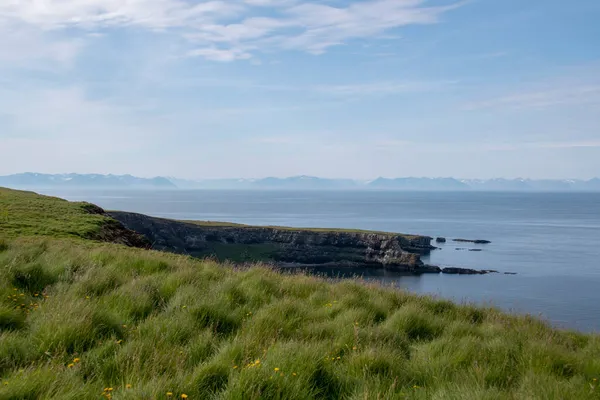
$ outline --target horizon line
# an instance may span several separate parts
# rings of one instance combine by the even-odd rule
[[[451,176],[398,176],[394,177],[384,176],[379,176],[372,178],[325,177],[314,175],[308,175],[304,174],[283,176],[276,176],[272,175],[268,176],[248,178],[249,177],[234,177],[186,178],[165,175],[145,176],[139,176],[128,173],[81,173],[77,172],[55,173],[33,172],[29,171],[0,175],[0,178],[22,175],[43,175],[48,176],[71,175],[77,175],[84,176],[89,175],[123,177],[130,177],[142,179],[157,179],[178,180],[194,182],[207,181],[230,180],[255,181],[270,179],[278,179],[282,180],[296,178],[305,178],[327,180],[342,180],[358,182],[371,182],[380,179],[392,180],[407,179],[428,179],[432,180],[439,179],[450,179],[458,181],[489,181],[498,180],[521,181],[590,181],[600,179],[600,177],[596,176],[589,178],[542,178],[518,177],[512,178],[504,177],[482,178],[462,178]]]

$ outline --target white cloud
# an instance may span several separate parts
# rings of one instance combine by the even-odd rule
[[[571,67],[564,70],[558,75],[541,79],[528,83],[519,85],[519,90],[496,90],[494,94],[487,90],[487,97],[466,103],[463,107],[468,110],[497,109],[530,110],[541,110],[555,107],[580,106],[600,106],[600,76],[597,63],[587,66]]]
[[[488,108],[495,108],[499,107],[506,108],[522,109],[529,108],[539,109],[565,105],[600,104],[600,85],[581,85],[579,86],[569,87],[535,91],[521,92],[467,104],[466,108],[472,110]]]
[[[528,143],[524,143],[522,147],[529,148],[559,149],[578,148],[596,148],[600,147],[600,140],[589,140],[587,141],[576,141],[554,142],[548,142]]]
[[[600,140],[573,140],[571,141],[541,141],[537,142],[533,141],[516,143],[496,142],[468,143],[442,142],[434,143],[422,143],[415,148],[420,147],[420,151],[425,152],[443,153],[486,152],[511,152],[520,151],[545,150],[579,149],[588,148],[600,148]]]
[[[197,49],[189,52],[188,55],[193,56],[200,56],[212,61],[229,62],[237,60],[250,59],[252,55],[240,49],[228,49],[206,48],[201,49]]]
[[[0,17],[10,20],[16,20],[48,29],[67,27],[88,27],[126,25],[136,25],[154,28],[165,28],[185,26],[200,22],[204,18],[210,18],[235,15],[240,9],[239,5],[234,2],[216,1],[203,1],[192,3],[179,0],[10,0],[0,3]]]
[[[0,61],[3,67],[11,66],[16,67],[22,67],[32,61],[37,65],[37,68],[44,68],[49,66],[39,62],[43,61],[62,66],[70,66],[74,60],[79,51],[84,45],[84,40],[76,38],[53,37],[45,34],[36,28],[21,24],[0,24]]]
[[[443,88],[456,83],[451,81],[445,82],[428,82],[408,81],[404,82],[398,81],[387,81],[383,82],[378,82],[362,84],[334,85],[326,85],[311,87],[310,89],[321,93],[339,96],[374,95],[389,95],[401,93],[409,93],[429,91]]]
[[[19,87],[19,90],[0,89],[0,107],[4,116],[9,118],[11,124],[10,135],[22,139],[41,140],[50,139],[59,143],[85,143],[98,150],[109,149],[117,143],[120,148],[135,149],[157,131],[153,128],[154,120],[134,118],[137,110],[124,104],[116,104],[101,100],[92,100],[86,97],[84,90],[78,87],[72,87],[57,89],[26,87]]]
[[[423,7],[424,1],[418,0],[378,0],[352,3],[346,7],[336,7],[311,3],[303,3],[291,8],[287,12],[292,18],[293,24],[308,28],[301,33],[282,39],[282,46],[288,48],[302,49],[317,53],[324,51],[328,47],[343,43],[349,39],[375,36],[383,33],[387,30],[407,25],[420,24],[429,24],[437,22],[440,14],[448,9],[441,7]]]
[[[154,117],[148,113],[143,113],[144,118],[140,118],[140,111],[126,104],[88,98],[82,88],[75,86],[60,89],[40,88],[29,86],[20,86],[17,91],[0,87],[0,116],[4,121],[0,134],[0,169],[3,173],[20,172],[34,170],[60,172],[79,170],[104,171],[111,168],[115,171],[128,172],[124,166],[131,165],[131,161],[136,155],[150,152],[159,146],[166,130],[165,126],[161,125],[160,117]]]
[[[217,61],[230,61],[249,58],[258,52],[288,49],[320,54],[332,46],[343,44],[352,39],[359,38],[377,37],[392,29],[415,24],[430,24],[438,22],[440,15],[455,6],[429,7],[426,0],[363,0],[346,3],[336,2],[337,6],[290,0],[222,0],[200,1],[165,0],[5,0],[0,3],[0,25],[17,22],[48,31],[68,28],[97,29],[124,26],[133,26],[179,34],[189,40],[192,47],[190,54]]]

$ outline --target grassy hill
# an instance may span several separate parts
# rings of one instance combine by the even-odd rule
[[[53,197],[42,196],[32,192],[18,191],[0,188],[0,238],[41,237],[78,239],[110,242],[123,244],[135,247],[149,247],[147,240],[141,236],[126,229],[119,223],[105,214],[103,210],[91,203],[76,203]]]
[[[265,268],[238,269],[233,266],[103,242],[116,240],[115,232],[128,235],[94,207],[21,192],[0,190],[0,399],[316,399],[600,399],[600,337],[555,329],[532,317],[510,316],[494,310],[461,305],[351,281],[335,283],[309,276],[282,275]]]

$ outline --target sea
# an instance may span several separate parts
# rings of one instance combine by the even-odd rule
[[[293,191],[175,190],[171,191],[129,190],[53,190],[41,192],[71,200],[92,202],[106,209],[136,212],[153,216],[185,220],[224,221],[255,225],[271,225],[296,227],[347,228],[384,231],[446,237],[448,241],[423,259],[425,263],[441,266],[497,270],[498,274],[467,276],[426,274],[419,276],[396,274],[381,270],[352,271],[364,278],[411,292],[451,299],[457,302],[497,307],[509,312],[530,314],[545,319],[556,327],[587,332],[600,332],[600,193],[511,193],[489,192],[391,192],[369,191]],[[454,238],[490,240],[492,244],[478,245],[452,242]],[[345,276],[343,271],[321,271],[340,278]]]

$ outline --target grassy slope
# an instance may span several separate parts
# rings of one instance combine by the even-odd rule
[[[73,203],[51,197],[41,196],[31,192],[16,191],[0,188],[0,235],[7,237],[29,236],[70,237],[89,238],[99,234],[103,226],[107,222],[108,218],[86,212],[87,203]]]
[[[154,399],[176,398],[186,393],[189,399],[310,399],[314,398],[385,399],[405,398],[410,399],[600,399],[600,337],[555,330],[532,318],[509,316],[494,310],[463,306],[353,282],[333,283],[307,276],[286,276],[261,268],[237,270],[232,267],[174,255],[80,240],[24,237],[1,223],[3,235],[12,237],[0,242],[0,399],[91,399],[95,398]],[[52,215],[45,206],[44,224],[55,226]],[[73,216],[70,226],[90,228]],[[41,224],[38,231],[57,232],[58,227],[49,230]],[[26,232],[38,232],[31,223]]]

